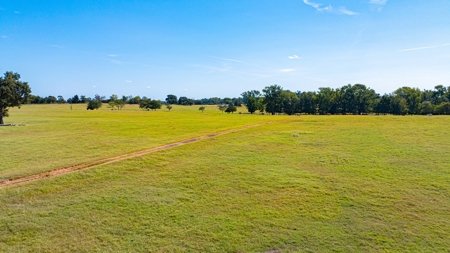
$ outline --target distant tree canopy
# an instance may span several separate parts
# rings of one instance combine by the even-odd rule
[[[257,90],[253,90],[245,92],[244,91],[241,95],[243,98],[243,102],[246,106],[249,112],[253,114],[256,111],[260,109],[259,106],[259,100],[262,100],[261,95],[261,93]]]
[[[20,81],[20,74],[11,72],[5,72],[4,77],[0,77],[0,125],[4,125],[3,117],[9,117],[9,112],[8,108],[13,107],[20,107],[22,104],[27,102],[28,97],[31,92],[31,90],[27,82]]]
[[[174,94],[169,94],[165,100],[167,104],[177,104],[178,100],[177,101],[177,96],[173,95]]]
[[[162,105],[160,100],[144,99],[140,102],[139,106],[141,109],[146,110],[152,110],[161,109],[161,107]]]
[[[265,87],[262,91],[262,95],[257,91],[253,90],[242,93],[243,101],[247,108],[249,113],[253,113],[257,110],[262,111],[266,110],[270,114],[283,113],[291,115],[296,113],[315,114],[365,114],[369,113],[402,115],[409,114],[450,114],[449,106],[450,100],[450,87],[445,87],[442,85],[435,86],[435,90],[426,90],[422,91],[416,88],[402,87],[389,94],[385,94],[381,96],[371,89],[362,84],[349,85],[349,84],[336,89],[330,88],[321,88],[316,92],[307,92],[283,90],[279,85],[273,85]]]
[[[175,104],[187,106],[196,105],[217,105],[222,112],[226,111],[229,105],[238,106],[245,105],[249,113],[266,112],[273,114],[281,113],[290,115],[295,114],[365,114],[369,113],[402,115],[411,114],[450,114],[449,104],[450,100],[450,87],[439,85],[435,86],[433,90],[419,90],[418,88],[404,87],[399,88],[389,94],[380,95],[370,88],[362,84],[347,85],[337,88],[322,87],[315,91],[295,91],[285,90],[277,84],[265,87],[262,91],[254,90],[242,92],[241,97],[233,98],[228,97],[222,98],[216,97],[197,99],[189,98],[185,96],[178,97],[170,93],[165,100],[166,108],[170,111]],[[119,109],[128,104],[139,104],[142,109],[149,110],[160,109],[156,102],[151,106],[149,101],[155,101],[146,97],[134,96],[118,96],[114,94],[108,98],[96,94],[94,99],[81,95],[75,95],[66,100],[61,96],[55,96],[42,97],[29,95],[29,102],[38,104],[61,103],[87,103],[92,100],[108,103],[112,109]]]

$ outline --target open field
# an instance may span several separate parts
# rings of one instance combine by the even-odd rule
[[[0,189],[0,250],[7,252],[262,252],[273,250],[281,252],[381,252],[447,252],[450,247],[450,189],[449,117],[337,116],[292,116],[222,115],[212,109],[202,114],[193,107],[180,108],[180,112],[140,112],[132,108],[122,112],[98,111],[88,115],[74,110],[74,117],[68,116],[57,107],[53,112],[46,107],[25,108],[12,112],[8,122],[27,123],[26,127],[3,128],[1,140],[15,148],[23,148],[20,153],[8,149],[1,157],[9,164],[3,175],[24,175],[33,163],[52,162],[47,166],[42,166],[38,171],[80,161],[137,150],[130,142],[147,143],[139,139],[146,137],[145,125],[152,125],[154,141],[149,147],[231,128],[269,121],[273,123],[220,136],[115,163],[23,185]],[[13,155],[20,155],[23,159],[39,150],[39,138],[22,136],[19,131],[32,135],[34,127],[37,134],[61,145],[52,150],[50,144],[41,143],[49,149],[19,166],[13,165],[20,160]],[[91,141],[100,132],[113,140],[104,137],[89,158],[82,153],[95,141]],[[73,149],[80,157],[64,158]],[[76,141],[73,131],[86,134]],[[150,114],[155,117],[154,126],[147,121]],[[85,119],[90,128],[86,128],[77,119]],[[29,113],[41,110],[42,114],[29,117]],[[64,162],[52,161],[52,153]],[[167,127],[174,120],[173,130]],[[112,113],[122,113],[120,119]]]
[[[170,112],[164,109],[156,111],[142,111],[136,105],[132,106],[128,105],[120,111],[112,111],[105,107],[97,111],[86,111],[86,105],[73,105],[73,111],[67,105],[25,105],[21,109],[15,108],[11,109],[11,116],[5,119],[7,123],[25,124],[27,127],[4,127],[0,129],[1,133],[0,146],[9,148],[2,150],[0,170],[0,179],[7,179],[36,173],[56,168],[91,162],[101,159],[155,147],[166,144],[243,126],[270,121],[282,120],[283,117],[265,117],[257,115],[246,115],[228,114],[220,112],[216,106],[208,106],[204,113],[198,110],[198,106],[185,107],[176,105]],[[244,107],[239,110],[244,111]]]

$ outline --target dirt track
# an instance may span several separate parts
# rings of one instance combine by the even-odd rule
[[[195,138],[169,144],[148,149],[134,152],[117,156],[80,164],[67,167],[59,168],[48,171],[46,171],[35,174],[11,179],[0,182],[0,189],[3,188],[17,185],[35,181],[40,180],[46,178],[53,177],[66,174],[73,172],[92,168],[120,161],[127,159],[136,157],[152,153],[163,150],[172,148],[195,142],[206,139],[212,138],[216,136],[222,135],[247,129],[263,125],[264,124],[254,124],[256,125],[251,125],[224,131]]]

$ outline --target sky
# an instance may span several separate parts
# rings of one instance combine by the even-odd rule
[[[164,99],[168,93],[191,98],[218,97],[237,97],[246,90],[260,90],[275,83],[290,91],[314,91],[321,87],[337,88],[349,84],[362,83],[383,95],[403,86],[431,89],[440,84],[450,87],[450,0],[444,0],[243,0],[212,1],[208,0],[89,0],[68,1],[62,0],[0,0],[0,72],[12,71],[21,74],[21,81],[28,81],[34,95],[71,97],[76,94],[92,97],[96,94],[108,97],[112,94],[145,96],[155,99]]]

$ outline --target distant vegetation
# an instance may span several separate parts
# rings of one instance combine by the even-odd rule
[[[220,98],[216,97],[199,99],[192,99],[184,96],[178,97],[172,94],[167,95],[166,101],[153,100],[144,96],[124,96],[120,98],[114,94],[108,98],[104,96],[96,95],[92,98],[76,95],[66,100],[61,96],[55,96],[41,97],[33,95],[29,95],[29,103],[36,104],[70,103],[70,104],[85,103],[94,100],[109,104],[112,109],[120,109],[126,104],[140,104],[143,109],[150,110],[161,109],[157,101],[161,104],[176,105],[227,105],[240,106],[245,105],[251,114],[257,111],[275,114],[282,113],[290,115],[299,113],[306,114],[365,114],[369,113],[403,115],[410,114],[414,115],[421,114],[450,114],[450,88],[442,85],[437,85],[434,90],[421,90],[417,88],[402,87],[389,94],[379,95],[376,91],[361,84],[349,85],[334,89],[330,88],[321,88],[317,91],[293,92],[289,90],[285,90],[279,85],[266,86],[262,91],[254,90],[243,92],[239,98]],[[155,101],[151,107],[149,101]],[[233,112],[232,108],[227,112]]]
[[[92,98],[81,95],[76,95],[66,100],[61,96],[54,96],[42,97],[29,94],[29,90],[22,99],[21,103],[27,102],[33,104],[44,104],[67,103],[71,104],[88,103],[87,109],[98,109],[102,103],[107,103],[111,109],[119,110],[127,104],[139,104],[141,109],[148,110],[160,109],[162,104],[166,104],[169,112],[171,109],[170,105],[219,105],[219,109],[228,113],[236,111],[234,107],[245,105],[250,113],[258,111],[273,114],[283,113],[288,115],[299,114],[352,114],[357,115],[373,113],[380,114],[406,115],[431,114],[450,114],[450,86],[437,85],[433,90],[421,90],[417,88],[402,87],[389,94],[381,95],[374,90],[362,84],[348,85],[337,88],[321,88],[317,91],[295,91],[285,90],[279,85],[266,86],[262,91],[254,90],[243,92],[239,98],[220,98],[216,97],[199,99],[194,99],[184,96],[178,97],[173,94],[167,95],[166,101],[153,100],[144,96],[120,96],[113,94],[109,98],[97,94]],[[12,75],[12,72],[7,72],[3,80],[7,80],[8,75]],[[0,107],[3,110],[7,107],[2,103]],[[3,116],[8,112],[2,110]],[[98,101],[93,104],[89,101]]]

